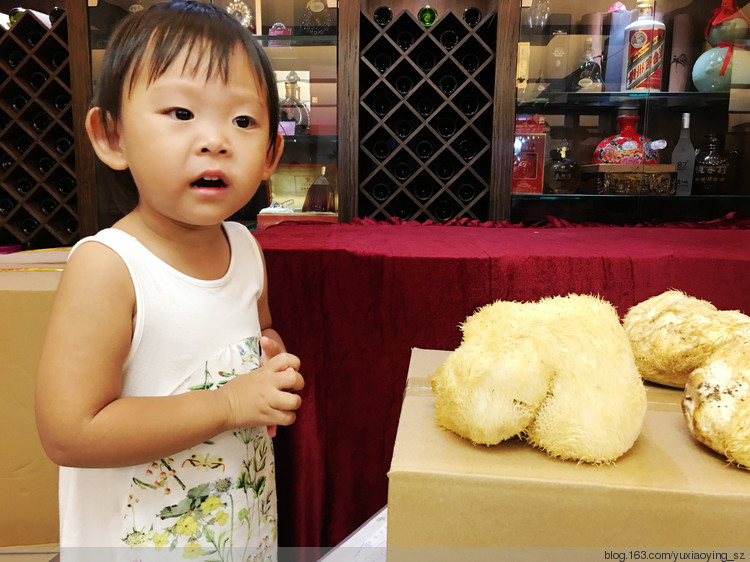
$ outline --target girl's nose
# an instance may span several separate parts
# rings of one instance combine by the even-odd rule
[[[226,142],[218,138],[211,138],[203,142],[201,146],[200,152],[204,153],[227,154],[229,150]]]

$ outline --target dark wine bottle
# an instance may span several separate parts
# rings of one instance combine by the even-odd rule
[[[64,223],[65,230],[69,234],[74,234],[78,231],[79,225],[78,221],[73,217],[67,219]]]
[[[434,54],[430,51],[422,51],[417,54],[416,60],[418,67],[425,73],[430,71],[435,66],[436,62],[436,58]]]
[[[46,113],[42,112],[38,112],[33,115],[31,121],[31,125],[34,130],[39,133],[43,132],[50,124],[52,120]]]
[[[387,6],[379,6],[374,10],[373,15],[373,20],[383,29],[392,19],[392,13],[391,9]]]
[[[398,137],[402,139],[407,138],[411,134],[412,130],[412,126],[408,121],[404,120],[399,120],[395,125],[395,131]]]
[[[461,156],[465,161],[469,161],[475,157],[476,153],[476,149],[474,144],[470,139],[465,139],[458,143],[458,151]]]
[[[444,75],[439,81],[439,87],[442,92],[447,96],[451,95],[458,87],[458,83],[456,77],[449,75]]]
[[[13,50],[8,54],[7,59],[8,64],[11,69],[15,69],[21,63],[25,56],[23,52],[19,50]]]
[[[476,191],[473,185],[466,183],[459,185],[457,190],[457,194],[460,200],[464,202],[469,202],[473,200],[475,196]]]
[[[400,48],[404,51],[408,50],[412,46],[414,42],[414,36],[410,32],[406,31],[402,31],[398,33],[396,38],[396,42]]]
[[[29,217],[21,222],[21,229],[23,233],[27,235],[31,235],[39,227],[39,223],[35,218]]]
[[[26,41],[29,46],[33,48],[40,42],[44,35],[40,30],[36,29],[30,29],[26,36]]]
[[[437,163],[436,169],[436,173],[441,180],[447,180],[453,177],[454,173],[454,167],[453,163],[446,159],[440,159]]]
[[[54,160],[48,156],[42,156],[37,162],[37,166],[40,173],[45,174],[49,172],[53,168],[55,164]]]
[[[391,149],[388,143],[382,140],[374,143],[372,151],[374,156],[377,160],[382,161],[386,159],[390,153]]]
[[[394,172],[398,180],[403,181],[407,180],[410,176],[412,172],[411,167],[407,163],[403,162],[399,162],[394,168]]]
[[[422,160],[427,160],[431,157],[434,152],[433,144],[427,140],[420,140],[416,146],[416,152],[418,157]]]
[[[430,116],[434,110],[434,106],[431,100],[427,98],[424,98],[417,101],[417,110],[420,115],[425,118]]]
[[[4,217],[8,216],[15,206],[15,202],[8,198],[2,198],[0,201],[0,216]]]
[[[70,175],[64,174],[56,179],[55,184],[57,191],[64,196],[66,196],[74,190],[76,186],[76,182]]]
[[[66,61],[68,57],[68,53],[63,50],[59,50],[54,52],[50,58],[51,66],[56,69],[63,65],[65,61]]]
[[[54,144],[55,150],[58,154],[62,155],[66,154],[71,147],[73,143],[73,139],[68,135],[64,135],[56,139]]]
[[[442,137],[447,139],[451,137],[455,134],[456,128],[456,123],[452,118],[444,117],[438,122],[437,127],[438,132]]]
[[[453,218],[456,212],[455,206],[450,202],[446,200],[442,200],[437,203],[434,208],[435,217],[440,221],[447,221]]]
[[[3,170],[7,170],[11,168],[16,161],[8,154],[3,151],[1,156],[0,154],[0,166]]]
[[[476,54],[472,53],[468,53],[462,57],[460,62],[463,68],[468,72],[472,73],[476,71],[480,63],[480,59]]]
[[[450,29],[446,29],[441,33],[439,37],[439,41],[443,47],[447,50],[452,50],[457,44],[459,40],[458,34],[454,31]]]
[[[377,71],[382,74],[386,72],[390,67],[392,63],[391,57],[384,53],[380,53],[374,58],[373,63]]]
[[[28,103],[28,98],[22,94],[18,94],[11,99],[11,108],[18,112]]]
[[[463,11],[462,16],[463,20],[472,28],[476,27],[476,25],[480,22],[482,18],[482,14],[478,7],[468,7]]]
[[[62,8],[58,7],[53,7],[51,11],[49,13],[50,22],[54,25],[57,21],[65,12],[66,11]]]
[[[390,111],[392,107],[392,102],[388,97],[384,95],[379,95],[373,100],[372,107],[376,114],[381,117],[386,115]]]
[[[420,182],[415,186],[414,191],[414,195],[421,201],[426,201],[432,196],[433,192],[433,187],[429,183],[425,182]]]
[[[32,73],[28,80],[28,84],[34,91],[38,91],[47,82],[48,76],[40,71]]]
[[[63,93],[56,95],[53,101],[54,106],[59,112],[66,108],[69,104],[71,100],[70,96],[66,93]]]
[[[473,116],[478,111],[479,107],[479,102],[477,98],[470,95],[466,95],[461,98],[459,102],[459,107],[463,114],[468,117]]]
[[[15,187],[18,193],[22,196],[26,196],[30,192],[33,187],[33,181],[29,177],[25,176],[21,176],[16,179],[15,183]]]
[[[389,186],[386,184],[381,182],[374,185],[372,190],[372,194],[373,198],[380,202],[387,200],[391,192]]]
[[[57,201],[51,198],[46,198],[41,201],[40,205],[40,209],[43,215],[47,216],[51,215],[53,211],[57,208],[58,204]]]
[[[20,154],[24,153],[30,148],[33,143],[33,141],[30,136],[23,133],[16,138],[16,148]]]
[[[403,96],[409,93],[413,86],[413,83],[410,77],[405,75],[401,75],[396,79],[395,84],[397,91]]]

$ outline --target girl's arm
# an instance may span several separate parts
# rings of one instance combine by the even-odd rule
[[[36,384],[36,416],[41,441],[49,457],[58,464],[85,467],[114,467],[143,463],[186,449],[229,429],[261,425],[293,423],[300,398],[284,389],[300,389],[304,383],[298,372],[299,360],[292,355],[280,353],[262,369],[236,377],[218,390],[196,391],[168,397],[121,397],[123,364],[130,347],[135,299],[133,287],[126,266],[113,251],[99,243],[85,243],[77,249],[66,266],[51,314],[41,356]]]

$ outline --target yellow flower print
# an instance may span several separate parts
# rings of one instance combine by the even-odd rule
[[[221,510],[221,511],[217,512],[215,516],[215,519],[217,523],[221,526],[225,525],[227,521],[228,517],[228,515],[225,511]]]
[[[175,532],[183,535],[190,536],[194,534],[198,528],[198,524],[195,519],[192,515],[187,515],[178,520],[175,526]]]
[[[195,542],[187,543],[184,549],[183,554],[183,558],[190,559],[194,559],[207,554],[199,544]]]
[[[214,496],[210,496],[202,502],[200,507],[203,513],[207,514],[221,506],[221,501],[219,497]]]
[[[152,537],[152,541],[157,550],[158,550],[167,544],[168,540],[168,535],[167,531],[162,533],[153,533]]]

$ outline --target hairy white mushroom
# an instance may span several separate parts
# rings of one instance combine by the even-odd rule
[[[515,435],[557,457],[595,463],[612,462],[630,449],[640,432],[646,408],[645,388],[636,368],[631,348],[615,310],[610,304],[596,297],[584,295],[568,295],[527,303],[500,301],[481,308],[462,325],[463,341],[430,380],[436,399],[436,417],[440,425],[477,444],[494,445]]]
[[[750,468],[750,340],[738,340],[717,350],[709,363],[698,368],[691,373],[686,383],[682,409],[689,428],[694,437],[715,451],[724,455],[731,462]]]
[[[633,348],[636,364],[643,378],[649,381],[683,389],[690,373],[710,360],[716,350],[737,337],[750,338],[750,318],[736,311],[721,311],[707,301],[689,296],[679,291],[671,290],[646,300],[631,308],[623,319],[623,325]]]

